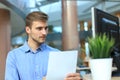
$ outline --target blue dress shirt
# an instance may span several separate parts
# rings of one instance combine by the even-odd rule
[[[49,52],[52,51],[60,51],[57,49],[53,48],[49,46],[44,43],[43,43],[34,53],[28,45],[26,41],[24,44],[24,45],[9,52],[7,56],[6,63],[5,76],[5,80],[42,80],[43,77],[46,76],[47,71],[48,61]]]

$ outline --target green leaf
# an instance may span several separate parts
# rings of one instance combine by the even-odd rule
[[[100,35],[96,35],[95,38],[88,38],[88,39],[89,44],[90,56],[95,59],[100,58],[109,58],[111,56],[110,53],[113,46],[115,42],[115,40],[113,38],[109,39],[109,37],[105,34],[102,35],[101,33]]]

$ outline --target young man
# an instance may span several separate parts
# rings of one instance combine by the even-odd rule
[[[46,76],[48,64],[48,56],[50,51],[58,51],[60,50],[51,47],[44,43],[48,32],[47,21],[48,21],[48,17],[45,13],[36,11],[29,14],[28,15],[26,18],[26,27],[25,29],[28,36],[28,40],[24,43],[24,45],[9,52],[7,57],[6,64],[5,76],[5,80],[42,80],[42,78]],[[80,75],[77,73],[71,73],[67,75],[66,76],[65,80],[80,80]]]

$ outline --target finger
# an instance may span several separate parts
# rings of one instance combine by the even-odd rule
[[[66,78],[63,80],[83,80],[79,77],[68,77],[70,78]]]
[[[79,76],[81,75],[78,73],[70,73],[66,76],[68,77],[72,77]]]
[[[68,74],[66,78],[63,80],[81,80],[80,75],[79,73],[71,73],[69,74]]]

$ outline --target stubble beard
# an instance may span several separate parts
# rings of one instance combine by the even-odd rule
[[[31,39],[35,42],[39,45],[40,45],[45,42],[45,37],[44,39],[42,38],[37,39],[33,38]]]

